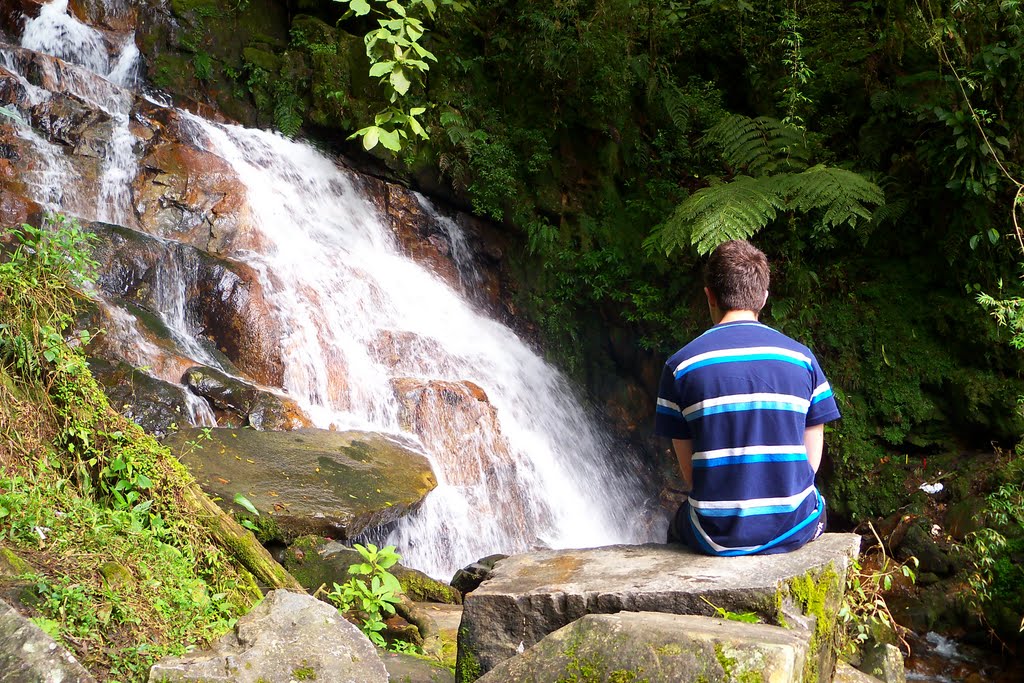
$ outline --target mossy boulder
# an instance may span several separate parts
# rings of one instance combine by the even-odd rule
[[[517,657],[504,661],[479,680],[483,683],[517,683],[529,681],[574,681],[580,683],[674,683],[682,681],[706,683],[802,683],[802,663],[809,647],[800,633],[779,627],[684,615],[647,612],[623,612],[610,615],[588,615],[549,635]]]
[[[837,614],[850,561],[858,553],[860,538],[852,534],[827,534],[796,551],[784,554],[727,558],[698,555],[685,548],[665,545],[621,546],[575,550],[544,551],[511,556],[498,563],[489,579],[466,596],[460,631],[457,674],[460,681],[472,680],[562,627],[586,615],[625,612],[649,612],[709,616],[725,611],[741,614],[752,613],[766,623],[801,632],[808,639],[807,657],[801,663],[801,680],[808,682],[829,680],[835,659],[835,633]]]
[[[306,536],[295,540],[285,553],[284,565],[308,591],[314,592],[323,584],[330,588],[334,583],[343,584],[352,577],[348,570],[350,566],[363,561],[357,550],[334,541],[316,536]],[[397,564],[389,570],[399,580],[405,594],[413,601],[458,604],[462,604],[462,595],[458,590],[421,572]]]
[[[212,429],[208,441],[202,429],[178,431],[164,442],[178,453],[205,491],[216,497],[220,506],[228,511],[245,514],[245,509],[232,501],[239,493],[261,512],[260,520],[272,520],[278,540],[289,540],[309,534],[345,539],[393,522],[416,508],[430,490],[437,484],[428,459],[405,443],[384,434],[305,429],[288,432],[260,432],[249,429]]]

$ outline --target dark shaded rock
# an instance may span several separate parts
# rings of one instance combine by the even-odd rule
[[[512,556],[497,563],[490,578],[474,591],[466,594],[459,641],[458,668],[460,680],[471,680],[462,673],[484,673],[563,626],[587,614],[644,611],[711,616],[715,607],[738,613],[753,612],[771,624],[784,620],[790,627],[811,628],[819,616],[824,619],[823,629],[836,620],[825,613],[839,608],[850,559],[858,553],[860,538],[852,534],[828,534],[796,551],[785,554],[727,558],[703,556],[675,546],[650,545],[539,552]],[[830,676],[835,656],[829,637],[815,638],[821,649],[809,654],[807,669]],[[808,606],[817,602],[821,615]]]
[[[23,32],[26,21],[38,16],[40,8],[50,0],[5,0],[0,6],[0,30],[12,36],[21,36]]]
[[[218,415],[218,423],[230,425],[232,420],[221,421],[221,414],[228,413],[228,417],[235,417],[236,426],[248,426],[258,430],[282,431],[312,426],[309,419],[294,400],[258,388],[239,379],[231,377],[217,370],[207,367],[193,367],[185,372],[181,380],[193,393],[207,399]]]
[[[335,609],[309,595],[277,590],[271,592],[254,610],[238,621],[234,631],[217,642],[212,650],[163,660],[152,667],[149,680],[154,683],[229,681],[233,683],[282,682],[313,679],[319,683],[387,683],[388,675],[372,644],[356,627],[343,619]]]
[[[238,512],[243,510],[232,502],[236,493],[244,494],[261,513],[260,523],[276,525],[274,532],[266,535],[290,540],[308,534],[346,539],[392,522],[414,509],[437,484],[427,458],[392,437],[380,434],[307,429],[288,432],[259,432],[249,429],[213,429],[211,442],[200,439],[201,448],[181,457],[203,487],[227,510]],[[164,440],[176,453],[201,436],[202,430],[182,430]]]
[[[163,437],[177,426],[188,424],[188,413],[182,387],[162,381],[117,360],[110,361],[100,358],[91,358],[89,362],[91,371],[109,398],[111,406],[141,426],[148,432]]]
[[[465,594],[475,590],[484,581],[489,578],[497,562],[509,556],[501,554],[494,554],[483,558],[457,571],[451,581],[451,585]]]
[[[676,683],[685,681],[715,683],[753,680],[777,683],[805,683],[803,664],[810,650],[808,633],[762,624],[750,624],[703,617],[647,612],[623,612],[618,614],[588,615],[547,636],[518,656],[504,661],[480,679],[481,683],[522,683],[537,681],[647,681],[651,683]]]
[[[916,557],[919,562],[919,571],[923,573],[933,573],[940,576],[947,576],[953,569],[952,562],[946,553],[930,533],[930,522],[926,519],[919,519],[907,527],[898,544],[893,548],[895,557],[902,562],[908,561],[910,557]]]
[[[94,679],[69,652],[28,619],[22,616],[6,602],[0,600],[0,672],[5,683],[96,683]]]
[[[978,513],[985,508],[985,501],[978,497],[973,496],[949,506],[945,516],[944,523],[949,535],[957,541],[963,541],[967,535],[982,528],[982,520]]]
[[[399,683],[454,683],[455,679],[454,673],[449,669],[423,658],[396,652],[381,652],[381,659],[392,681]]]
[[[343,584],[352,577],[348,570],[350,566],[363,561],[358,551],[335,541],[313,536],[296,539],[286,552],[282,564],[309,592],[315,592],[322,584],[331,587],[334,583]],[[396,564],[389,571],[399,580],[405,594],[413,601],[461,604],[462,596],[459,591],[416,570]]]

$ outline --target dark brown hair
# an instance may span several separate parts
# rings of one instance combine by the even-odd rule
[[[745,240],[732,240],[719,245],[711,255],[705,267],[704,276],[705,284],[715,296],[722,311],[747,310],[758,312],[762,307],[770,279],[768,262],[764,253]]]

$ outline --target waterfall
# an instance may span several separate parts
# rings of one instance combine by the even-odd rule
[[[283,371],[281,389],[298,402],[318,427],[399,433],[421,442],[440,483],[415,514],[400,521],[389,535],[409,565],[441,578],[479,557],[496,552],[519,552],[538,544],[559,548],[648,541],[643,515],[645,493],[629,462],[613,450],[601,427],[588,417],[567,379],[532,351],[511,329],[487,317],[433,272],[405,257],[379,209],[360,190],[350,173],[310,146],[268,132],[210,122],[183,111],[176,114],[194,134],[191,143],[225,160],[244,186],[250,248],[232,250],[227,256],[256,273],[278,329]],[[22,46],[55,54],[103,77],[103,87],[83,83],[78,95],[104,109],[114,122],[92,215],[82,215],[82,204],[68,203],[54,185],[68,185],[57,152],[43,164],[57,172],[36,175],[37,194],[58,209],[136,229],[130,182],[138,173],[134,138],[129,129],[131,72],[132,51],[125,41],[117,58],[82,25],[66,14],[67,0],[53,0],[26,29]],[[217,364],[195,339],[196,326],[187,316],[185,297],[189,262],[169,243],[158,271],[155,301],[181,355],[201,364]],[[481,418],[430,413],[419,436],[411,434],[401,392],[403,386],[427,387],[420,394],[437,393],[440,407],[466,394]],[[425,198],[416,199],[443,233],[463,284],[473,286],[480,278],[459,225],[440,215]],[[208,425],[213,417],[207,405],[189,401],[193,422]],[[444,429],[460,419],[467,429],[455,435]],[[395,353],[379,352],[389,342]]]

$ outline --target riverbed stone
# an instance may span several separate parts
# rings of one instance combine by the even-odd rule
[[[382,652],[381,658],[390,676],[390,681],[401,683],[454,683],[455,679],[453,672],[449,669],[439,664],[423,658],[396,652]]]
[[[244,509],[232,502],[236,494],[242,494],[262,513],[257,523],[276,527],[267,537],[288,540],[311,534],[344,540],[392,522],[416,508],[430,490],[437,484],[428,459],[405,442],[386,434],[305,429],[288,432],[260,432],[249,429],[220,429],[210,430],[211,440],[205,440],[203,429],[182,430],[165,440],[187,465],[201,485],[225,510],[244,513]],[[200,448],[189,450],[186,445],[197,442]]]
[[[575,550],[543,551],[512,556],[497,563],[489,579],[466,596],[459,640],[458,669],[461,681],[472,680],[562,627],[587,614],[644,611],[711,616],[719,609],[737,613],[753,613],[766,622],[815,632],[806,664],[809,678],[827,680],[835,661],[831,637],[850,562],[858,553],[860,538],[852,534],[828,534],[796,551],[783,554],[727,558],[699,555],[683,547],[662,545],[620,546]]]
[[[802,683],[803,665],[809,645],[806,634],[770,625],[745,623],[705,617],[649,612],[622,612],[617,614],[587,615],[549,635],[520,655],[504,661],[480,679],[481,683],[509,683],[566,680],[625,681],[647,681],[651,683],[672,683],[687,681],[714,683],[753,680],[777,683]]]
[[[885,683],[906,683],[906,676],[902,652],[897,646],[890,644],[877,644],[863,652],[860,670]]]
[[[252,612],[239,620],[233,632],[223,637],[211,650],[163,660],[151,668],[149,683],[207,682],[256,683],[286,683],[299,680],[314,680],[320,683],[387,683],[388,675],[373,645],[356,627],[342,618],[336,609],[308,595],[279,590],[271,592]]]
[[[188,423],[188,413],[182,388],[156,378],[121,361],[94,357],[89,359],[90,370],[102,387],[110,400],[111,406],[152,434],[161,437],[175,429],[176,425]]]
[[[21,615],[7,602],[0,600],[0,679],[6,683],[95,683],[95,680],[69,652],[28,619]]]

